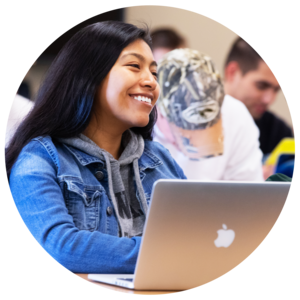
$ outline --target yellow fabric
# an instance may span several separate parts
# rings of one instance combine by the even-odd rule
[[[265,165],[270,165],[275,166],[277,163],[279,156],[283,154],[295,154],[295,143],[294,138],[283,138],[280,143],[277,145],[268,158],[265,163]]]

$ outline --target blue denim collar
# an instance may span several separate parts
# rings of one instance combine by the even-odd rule
[[[151,169],[158,167],[158,166],[163,164],[161,160],[152,152],[148,149],[147,150],[146,144],[144,150],[144,151],[138,162],[140,171],[143,171],[150,168]],[[78,149],[64,144],[64,145],[76,158],[83,166],[85,166],[92,163],[98,163],[102,164],[102,167],[105,163],[102,160],[98,158],[81,151]]]
[[[163,164],[161,160],[151,151],[147,147],[147,143],[145,143],[145,146],[144,151],[138,162],[139,162],[139,167],[140,171],[143,171],[149,168],[152,169],[153,169]]]
[[[81,164],[84,166],[88,165],[92,163],[99,163],[103,165],[104,165],[104,163],[101,159],[94,156],[92,156],[78,149],[71,146],[69,146],[65,144],[63,144],[65,148],[67,148],[76,158],[80,163]]]
[[[147,142],[145,142],[145,146],[144,151],[142,155],[138,161],[139,167],[139,168],[141,172],[147,169],[153,169],[163,164],[163,163],[149,148],[147,144]],[[99,163],[103,165],[101,166],[104,166],[104,162],[100,159],[96,157],[90,155],[76,148],[63,144],[69,152],[71,152],[79,162],[81,164],[84,166],[88,165],[92,163]],[[51,150],[51,144],[53,148],[53,143],[51,137],[49,136],[45,136],[47,137],[38,137],[33,140],[38,140],[49,150]]]

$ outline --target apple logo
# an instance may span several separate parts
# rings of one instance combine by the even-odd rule
[[[227,226],[224,224],[221,226],[224,228],[217,231],[218,235],[218,237],[214,242],[216,247],[226,247],[230,246],[233,241],[235,237],[235,232],[232,230],[231,229],[227,230]]]

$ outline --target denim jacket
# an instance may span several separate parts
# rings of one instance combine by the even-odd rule
[[[104,164],[100,159],[65,144],[54,141],[48,136],[35,138],[23,148],[17,160],[12,169],[10,177],[10,186],[13,198],[21,216],[32,234],[48,253],[69,270],[80,273],[133,273],[142,237],[134,237],[130,239],[125,237],[118,237],[118,224],[108,191],[107,171]],[[186,179],[185,175],[166,149],[158,143],[146,140],[144,151],[138,162],[141,179],[147,202],[149,205],[153,184],[157,179]]]

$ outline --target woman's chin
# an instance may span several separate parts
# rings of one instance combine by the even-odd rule
[[[140,118],[136,120],[133,122],[132,123],[132,127],[144,127],[148,125],[149,121],[149,116],[146,118]]]

